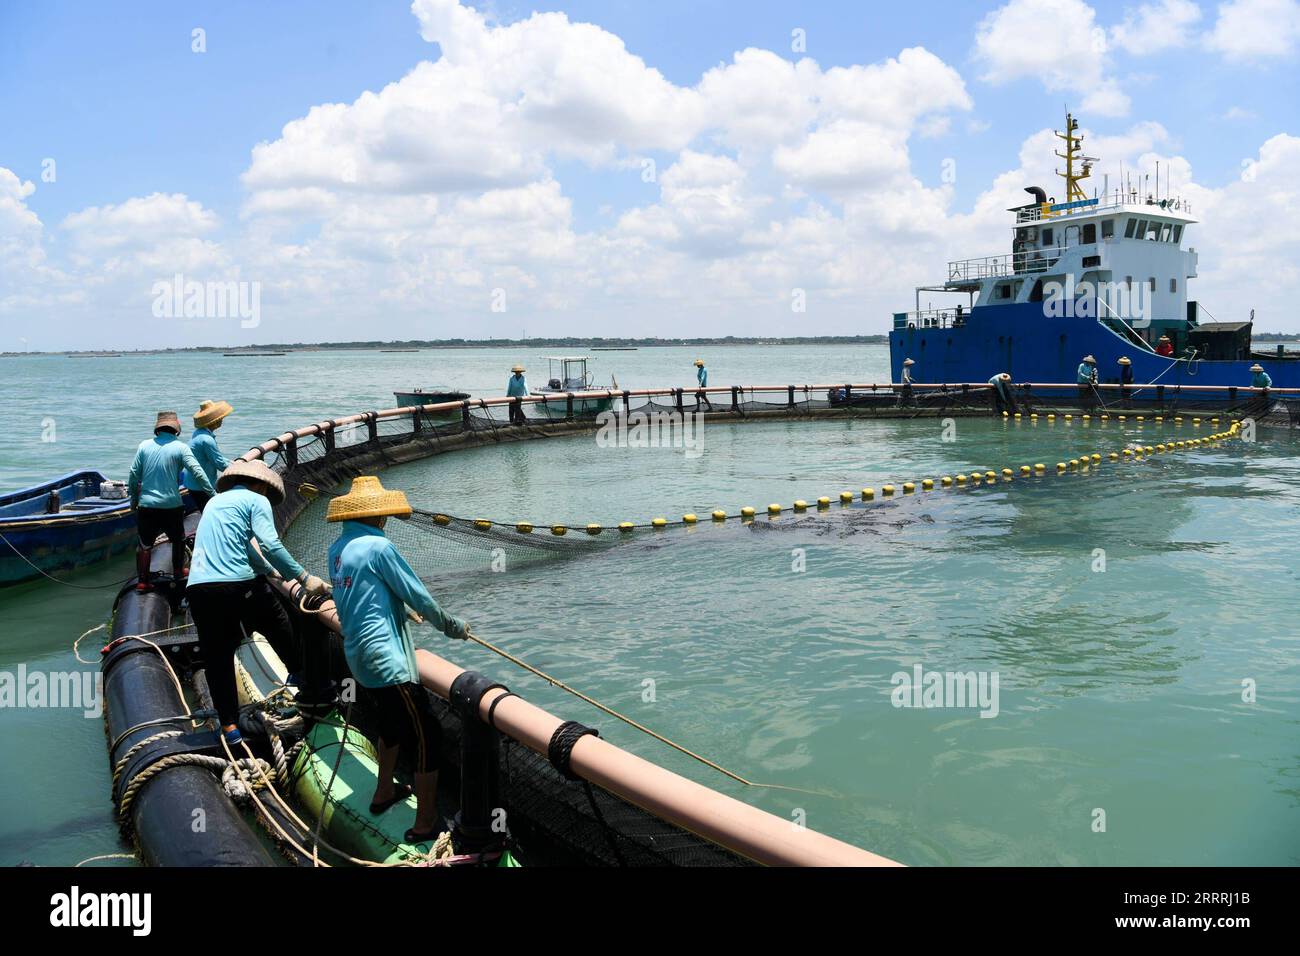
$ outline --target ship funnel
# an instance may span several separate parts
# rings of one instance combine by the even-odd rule
[[[1034,196],[1037,203],[1041,204],[1047,201],[1045,190],[1043,188],[1036,186],[1031,186],[1029,187],[1024,187],[1024,191],[1028,192]]]

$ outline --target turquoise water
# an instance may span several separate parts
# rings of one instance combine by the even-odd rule
[[[438,539],[394,522],[389,529],[432,578],[435,595],[485,637],[746,777],[816,793],[741,787],[477,649],[419,630],[421,644],[495,676],[554,712],[600,726],[603,736],[699,781],[907,864],[1294,864],[1300,856],[1297,767],[1300,671],[1288,597],[1296,588],[1295,539],[1300,480],[1296,443],[1287,432],[1056,477],[1055,461],[1174,431],[1174,426],[960,420],[947,437],[936,420],[707,425],[699,458],[677,449],[603,449],[590,435],[477,449],[392,469],[383,478],[424,506],[466,516],[604,524],[780,502],[961,471],[1047,462],[1048,476],[988,487],[928,493],[807,516],[639,535],[599,553],[533,563],[510,559],[497,574]],[[225,396],[240,410],[220,436],[229,451],[325,415],[383,406],[391,385],[451,383],[481,394],[500,390],[500,370],[525,355],[485,351],[391,355],[320,356],[236,360],[211,357],[7,360],[1,368],[21,381],[11,427],[0,431],[0,475],[6,488],[93,461],[120,463],[152,422],[153,408]],[[23,770],[0,787],[0,862],[66,863],[115,849],[101,722],[64,711],[0,711],[0,761]],[[0,668],[71,669],[70,641],[105,618],[109,594],[34,584],[0,592],[6,635]],[[885,349],[722,348],[707,355],[716,383],[883,378]],[[966,708],[902,709],[891,705],[891,677],[918,664],[927,672],[972,671],[999,679],[997,717]],[[113,425],[93,430],[73,419],[52,446],[39,443],[39,416],[72,417],[70,400],[45,411],[38,396],[58,394],[66,368],[96,365]],[[598,354],[625,387],[690,383],[692,350]],[[290,532],[291,546],[316,568],[331,531],[310,511]],[[185,390],[151,394],[133,383],[184,361]],[[73,579],[87,585],[127,576],[121,563]],[[1254,681],[1258,700],[1243,702],[1242,681]],[[35,417],[37,442],[15,437]]]

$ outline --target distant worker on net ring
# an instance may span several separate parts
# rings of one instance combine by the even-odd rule
[[[899,404],[905,406],[909,406],[914,404],[914,397],[913,382],[910,370],[914,364],[914,360],[909,357],[902,362],[901,383],[902,387],[900,393]]]
[[[696,394],[697,405],[703,403],[708,410],[712,410],[712,404],[706,391],[704,391],[708,384],[708,371],[703,360],[698,357],[694,363],[696,368],[697,382],[699,386],[699,390]]]
[[[512,377],[508,380],[507,391],[507,396],[513,398],[520,398],[525,397],[529,394],[526,380],[524,374],[526,370],[524,366],[517,364],[512,367]],[[512,402],[509,407],[510,415],[510,423],[515,424],[522,424],[526,422],[526,417],[523,411],[522,402]]]
[[[1091,409],[1097,405],[1097,392],[1096,387],[1097,379],[1096,358],[1091,355],[1085,355],[1077,369],[1076,377],[1078,392],[1078,399],[1081,407],[1085,409]]]
[[[995,412],[1002,412],[1015,413],[1017,409],[1016,401],[1012,392],[1011,377],[1009,373],[1004,372],[993,376],[988,384],[992,386],[992,393]]]
[[[368,690],[378,709],[378,781],[369,810],[376,816],[405,801],[412,793],[411,787],[396,784],[394,777],[399,754],[404,747],[413,762],[417,811],[413,827],[405,832],[406,843],[419,844],[436,840],[440,834],[436,800],[441,749],[441,728],[426,691],[420,683],[412,640],[407,627],[407,618],[421,624],[426,619],[449,638],[464,639],[470,634],[466,621],[444,612],[383,530],[388,517],[409,518],[413,511],[403,491],[385,489],[376,476],[355,477],[350,492],[329,502],[327,521],[344,523],[340,535],[328,552],[335,604],[343,637],[345,658],[355,680]]]

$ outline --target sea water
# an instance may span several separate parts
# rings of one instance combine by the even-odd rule
[[[508,560],[497,570],[453,563],[430,575],[433,594],[487,639],[751,781],[792,789],[741,786],[475,647],[417,628],[417,643],[495,677],[556,714],[597,726],[608,740],[768,811],[909,864],[1291,864],[1300,857],[1296,743],[1300,680],[1293,613],[1300,448],[1288,432],[1260,430],[1256,439],[1055,474],[1055,462],[1200,433],[1185,423],[913,419],[706,424],[697,457],[680,448],[613,448],[590,435],[478,448],[394,468],[382,476],[422,507],[467,517],[580,525],[701,514],[699,527],[637,534],[599,553],[537,562]],[[391,389],[442,384],[498,395],[515,360],[545,371],[538,352],[481,349],[235,359],[198,355],[6,359],[0,367],[15,387],[7,429],[0,430],[0,478],[7,489],[86,465],[120,476],[158,407],[190,412],[201,398],[227,398],[238,410],[218,435],[228,454],[302,423],[391,404]],[[72,709],[0,709],[0,863],[65,864],[120,849],[112,821],[102,723]],[[659,349],[593,354],[597,384],[614,374],[625,388],[691,384],[696,354],[709,361],[711,385],[884,380],[887,350],[862,347]],[[42,582],[0,591],[0,669],[78,670],[71,641],[106,618],[113,590],[78,590]],[[1045,462],[1044,477],[922,493],[920,479]],[[317,504],[289,531],[288,542],[317,571],[330,534]],[[67,578],[87,588],[129,576],[130,561],[119,561]],[[393,525],[402,547],[440,554],[438,538]],[[756,506],[759,519],[714,526],[708,512]],[[831,496],[831,509],[795,516],[789,504]],[[873,486],[877,500],[841,507],[838,494]],[[81,656],[95,659],[102,633],[83,641]],[[46,418],[56,420],[56,441],[40,441]],[[777,520],[762,515],[771,501],[787,506]],[[881,501],[880,488],[892,480],[901,493]]]

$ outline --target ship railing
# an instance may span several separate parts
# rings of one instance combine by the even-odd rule
[[[951,261],[948,264],[948,283],[1042,273],[1054,266],[1064,252],[1066,247],[1053,248]]]
[[[1180,197],[1176,197],[1159,200],[1152,198],[1142,198],[1135,192],[1125,193],[1112,193],[1097,204],[1043,215],[1042,207],[1036,204],[1016,209],[1016,224],[1042,222],[1051,222],[1081,213],[1091,214],[1121,209],[1125,207],[1141,208],[1151,206],[1158,210],[1175,211],[1190,215],[1192,210],[1191,201]]]
[[[894,329],[914,328],[939,329],[962,327],[970,311],[960,306],[946,309],[932,309],[894,314]]]

